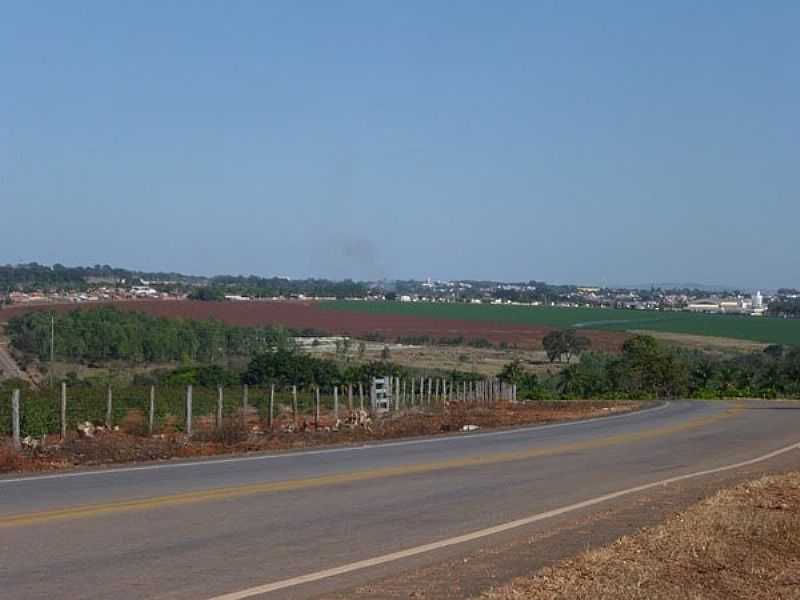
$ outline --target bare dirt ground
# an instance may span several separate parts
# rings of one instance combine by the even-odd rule
[[[752,599],[800,599],[800,471],[778,476],[769,476],[724,490],[670,519],[663,524],[620,539],[611,545],[585,553],[481,595],[484,600],[539,600],[607,598],[667,600],[676,598],[719,599],[745,598]]]
[[[389,340],[404,336],[430,336],[436,338],[449,338],[461,336],[467,339],[485,339],[496,344],[504,343],[522,348],[541,349],[541,339],[555,328],[527,325],[471,321],[441,320],[403,315],[382,315],[322,309],[317,302],[289,301],[217,302],[140,300],[115,302],[113,306],[121,310],[137,311],[164,317],[202,319],[215,318],[232,325],[259,325],[278,324],[297,329],[313,329],[327,333],[357,337],[377,333]],[[594,350],[618,351],[629,336],[623,332],[595,330],[582,330],[582,335],[589,337]],[[0,321],[34,310],[53,310],[59,312],[97,308],[104,303],[75,305],[45,305],[8,307],[0,311]]]
[[[140,416],[131,415],[119,431],[104,431],[87,440],[72,432],[64,443],[56,436],[51,436],[37,447],[15,452],[9,448],[8,440],[0,440],[0,472],[56,470],[74,467],[265,451],[278,451],[327,445],[358,443],[457,432],[465,425],[475,425],[484,429],[567,421],[612,415],[639,409],[642,402],[610,402],[571,401],[561,402],[502,403],[493,408],[466,407],[455,403],[443,414],[412,411],[376,419],[364,425],[342,426],[336,431],[332,415],[323,413],[318,427],[307,417],[299,419],[295,425],[290,414],[283,413],[275,420],[272,431],[253,414],[248,415],[245,427],[239,418],[228,420],[220,433],[213,430],[213,419],[201,417],[194,424],[199,431],[191,440],[179,433],[161,433],[150,437],[134,434],[142,425]]]

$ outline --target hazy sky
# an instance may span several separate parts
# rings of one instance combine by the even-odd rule
[[[800,1],[719,2],[363,1],[80,2],[0,2],[0,264],[31,260],[186,272],[369,278],[460,277],[590,283],[704,282],[748,286],[800,285]]]

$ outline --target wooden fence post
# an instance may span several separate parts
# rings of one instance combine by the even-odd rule
[[[61,431],[61,439],[64,440],[66,439],[67,427],[66,408],[67,402],[67,386],[66,382],[62,382],[61,389],[61,405],[60,409]]]
[[[293,421],[296,426],[297,423],[298,410],[297,391],[297,386],[293,384],[292,389],[292,401]]]
[[[269,409],[268,424],[271,431],[273,429],[274,409],[275,385],[271,383],[270,392],[269,405]]]
[[[221,431],[223,428],[223,416],[224,394],[224,390],[222,385],[218,385],[218,391],[216,417],[216,426],[218,431]]]
[[[187,436],[190,437],[192,436],[192,401],[193,389],[192,385],[188,385],[186,393],[186,420],[185,431]]]
[[[14,449],[18,451],[21,450],[20,426],[20,389],[15,389],[12,393],[12,437]]]
[[[148,431],[150,436],[153,436],[154,424],[155,400],[155,386],[151,384],[150,391],[149,405],[148,426]]]
[[[109,383],[107,390],[107,395],[106,420],[106,428],[110,430],[112,428],[113,418],[113,394],[112,387]]]

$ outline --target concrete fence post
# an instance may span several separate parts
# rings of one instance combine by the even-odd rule
[[[298,409],[297,390],[297,386],[293,384],[292,389],[292,407],[293,421],[296,426],[296,422],[297,424]]]
[[[395,398],[394,406],[396,413],[400,410],[405,392],[405,386],[406,382],[398,377],[397,386],[397,394]]]
[[[320,387],[315,385],[315,429],[319,429],[320,419]]]
[[[415,393],[416,377],[412,377],[410,381],[410,406],[414,408],[415,402]]]
[[[353,408],[353,387],[352,383],[348,385],[348,410],[352,412]]]
[[[192,414],[192,405],[193,389],[192,385],[188,385],[186,392],[186,405],[185,409],[186,415],[185,414],[186,420],[185,431],[187,436],[191,437],[193,432],[192,431],[192,423],[193,419]]]
[[[148,432],[151,437],[153,435],[154,427],[155,400],[155,386],[151,384],[150,389],[149,405],[148,422]]]
[[[12,437],[14,449],[18,451],[21,450],[20,418],[20,389],[15,389],[12,393]]]
[[[364,412],[365,405],[364,398],[364,394],[363,383],[359,382],[359,388],[360,410]]]
[[[274,413],[275,386],[274,384],[271,384],[270,390],[269,405],[268,425],[271,431],[273,429]]]
[[[243,384],[242,407],[241,414],[242,426],[243,428],[247,426],[247,416],[249,404],[249,387],[247,384]]]
[[[224,390],[222,385],[218,385],[218,389],[216,411],[216,426],[218,431],[221,431],[223,427],[223,416],[224,394]]]
[[[339,418],[339,402],[338,385],[334,385],[334,418],[337,422]]]
[[[113,393],[112,386],[108,384],[107,393],[107,398],[106,415],[105,424],[108,429],[111,429],[113,422]]]
[[[61,425],[61,439],[64,440],[66,439],[67,429],[67,419],[66,415],[67,399],[67,386],[66,382],[62,382],[61,389],[60,423]]]

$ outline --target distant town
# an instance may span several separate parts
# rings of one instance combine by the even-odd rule
[[[292,279],[285,277],[227,276],[203,277],[170,273],[143,273],[104,266],[74,268],[27,263],[0,267],[0,303],[7,305],[98,303],[137,300],[204,300],[242,302],[264,300],[329,300],[421,302],[454,302],[575,308],[585,307],[639,310],[682,311],[712,314],[733,314],[760,317],[765,315],[795,317],[800,313],[800,291],[789,287],[763,293],[758,290],[729,290],[710,292],[704,289],[652,287],[648,289],[637,289],[571,285],[555,285],[537,281],[511,282],[436,279],[359,282],[316,279]]]

